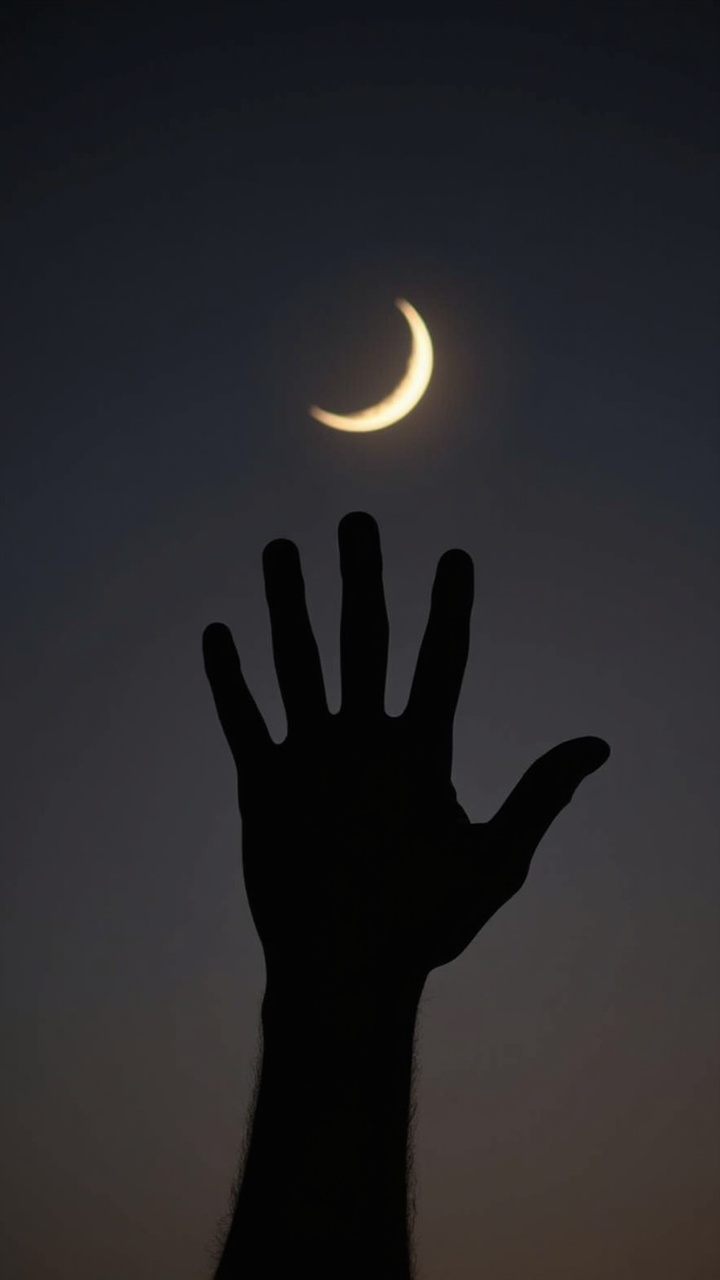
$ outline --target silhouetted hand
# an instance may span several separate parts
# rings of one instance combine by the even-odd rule
[[[291,541],[270,542],[263,557],[276,669],[289,725],[286,739],[275,745],[243,677],[231,633],[222,623],[209,626],[204,635],[205,663],[218,714],[236,763],[243,828],[243,863],[249,902],[264,950],[269,975],[332,973],[340,980],[374,975],[422,982],[430,970],[458,956],[492,915],[522,886],[539,840],[585,776],[605,762],[610,748],[599,738],[583,737],[558,745],[532,765],[492,820],[471,824],[457,800],[451,781],[453,721],[467,658],[473,591],[473,562],[463,550],[447,551],[438,564],[429,617],[406,710],[398,717],[388,716],[383,707],[389,637],[376,521],[364,513],[352,513],[339,523],[339,546],[343,588],[341,630],[342,703],[337,715],[328,711],[319,655],[308,616],[298,550]]]

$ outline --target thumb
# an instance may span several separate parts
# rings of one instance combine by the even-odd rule
[[[541,839],[553,821],[572,798],[576,789],[585,777],[599,768],[609,757],[610,749],[607,743],[600,738],[588,736],[569,740],[554,747],[531,765],[486,828],[497,847],[504,850],[522,863],[528,863]]]

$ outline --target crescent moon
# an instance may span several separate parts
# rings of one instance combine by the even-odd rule
[[[316,406],[312,406],[309,411],[315,419],[329,427],[351,432],[368,432],[385,428],[405,417],[417,404],[427,389],[433,369],[433,346],[427,327],[418,312],[405,299],[397,299],[395,305],[403,314],[411,331],[412,345],[405,373],[401,381],[387,397],[375,405],[351,415],[339,415],[328,412]]]

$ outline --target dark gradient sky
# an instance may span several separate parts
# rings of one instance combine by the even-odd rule
[[[420,1280],[713,1280],[719,1274],[718,917],[718,316],[717,11],[713,5],[538,3],[409,6],[198,4],[11,5],[4,19],[5,180],[3,254],[3,957],[3,1275],[18,1280],[203,1280],[237,1163],[254,1068],[264,967],[241,881],[234,775],[201,670],[200,631],[213,618],[231,624],[252,685],[276,735],[283,731],[261,580],[260,550],[278,534],[299,542],[332,699],[338,692],[337,519],[351,508],[371,510],[383,532],[392,649],[388,707],[403,706],[439,553],[458,544],[474,555],[477,582],[473,645],[456,731],[455,785],[473,820],[489,816],[533,757],[568,735],[600,733],[614,752],[543,841],[527,885],[456,963],[432,975],[422,1013],[416,1154]],[[381,397],[403,370],[407,336],[392,301],[400,294],[420,308],[436,341],[436,374],[420,407],[390,431],[357,437],[326,430],[305,414],[310,401],[348,412]]]

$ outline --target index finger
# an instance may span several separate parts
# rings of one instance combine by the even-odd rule
[[[436,738],[443,752],[451,751],[453,722],[469,652],[470,621],[474,591],[474,575],[472,559],[464,550],[454,549],[444,553],[439,562],[433,587],[430,612],[419,654],[405,715],[416,722],[418,731]]]

